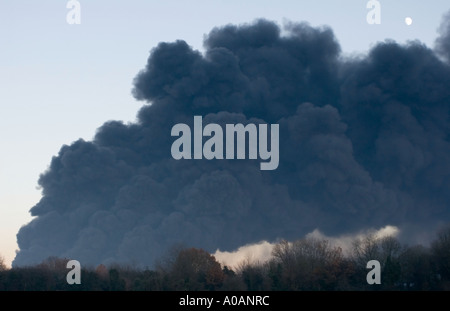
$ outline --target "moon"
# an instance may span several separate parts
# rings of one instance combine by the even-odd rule
[[[405,20],[406,25],[409,26],[413,23],[413,21],[411,17],[406,17]]]

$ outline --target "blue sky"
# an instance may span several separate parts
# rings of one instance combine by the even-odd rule
[[[234,0],[154,1],[94,1],[81,0],[81,25],[68,25],[66,21],[66,0],[25,1],[21,0],[0,0],[0,127],[2,150],[0,158],[0,252],[9,264],[14,257],[17,246],[15,236],[20,227],[30,221],[29,209],[40,199],[40,191],[37,187],[37,179],[63,144],[69,144],[78,138],[91,139],[98,127],[108,120],[122,120],[132,122],[141,103],[136,101],[130,94],[133,78],[145,65],[150,50],[160,42],[182,39],[195,48],[201,50],[203,37],[214,27],[231,23],[242,24],[261,17],[275,21],[281,25],[287,21],[308,21],[312,26],[328,25],[332,27],[345,54],[364,53],[378,41],[390,38],[400,42],[417,39],[432,47],[442,15],[450,9],[448,1],[434,0],[432,5],[423,1],[381,1],[382,15],[381,25],[368,25],[366,21],[366,0],[281,0],[277,1],[259,0],[238,1]],[[405,24],[405,16],[414,20],[410,27]]]

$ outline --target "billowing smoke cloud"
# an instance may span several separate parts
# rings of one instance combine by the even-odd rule
[[[317,229],[310,233],[305,236],[308,238],[313,238],[328,241],[331,246],[340,248],[345,256],[351,257],[354,253],[354,242],[360,240],[364,240],[367,236],[372,236],[376,239],[381,239],[387,237],[393,237],[397,238],[399,236],[400,232],[397,227],[388,225],[382,228],[375,230],[370,228],[357,233],[349,234],[345,234],[333,237],[327,236],[318,230]]]
[[[440,36],[436,41],[436,48],[437,52],[443,56],[447,61],[450,61],[450,12],[448,12],[446,16],[445,15],[444,20],[439,29]]]
[[[272,258],[272,253],[273,249],[276,244],[265,241],[261,241],[261,242],[254,244],[247,245],[240,247],[236,250],[232,251],[223,251],[217,250],[213,255],[216,259],[216,260],[222,264],[222,266],[226,266],[235,270],[239,269],[242,265],[251,264],[264,263],[268,261]]]
[[[237,270],[242,266],[248,264],[261,264],[266,262],[273,258],[271,254],[276,243],[271,243],[267,241],[261,241],[261,242],[240,247],[236,250],[232,251],[224,251],[218,250],[213,254],[218,261],[224,266]],[[399,228],[392,226],[387,226],[377,230],[369,229],[353,234],[345,234],[334,237],[327,236],[317,229],[307,234],[304,238],[311,238],[328,241],[331,247],[340,247],[345,256],[352,256],[353,246],[354,241],[363,239],[369,235],[371,235],[378,239],[390,236],[395,237],[399,236]]]
[[[150,267],[171,245],[181,243],[213,252],[217,249],[230,251],[244,245],[264,240],[273,241],[280,238],[294,240],[317,228],[328,235],[356,232],[365,228],[395,225],[409,236],[428,230],[441,221],[449,221],[450,183],[450,67],[439,58],[437,52],[416,41],[403,46],[393,42],[379,43],[363,58],[342,60],[339,44],[330,28],[313,28],[305,24],[289,24],[281,35],[281,28],[269,21],[260,20],[250,25],[217,27],[205,38],[205,54],[194,50],[185,42],[161,43],[152,51],[145,68],[135,77],[133,96],[148,103],[138,112],[138,121],[131,125],[111,120],[100,127],[93,141],[80,140],[61,149],[39,181],[43,194],[42,200],[30,210],[34,219],[20,230],[17,236],[20,249],[13,264],[17,266],[37,263],[49,256],[69,257],[87,264],[125,262]],[[277,171],[260,171],[259,160],[174,160],[171,156],[171,128],[179,122],[192,126],[194,115],[203,116],[203,124],[254,123],[280,124],[280,162]],[[442,56],[449,55],[449,30],[444,26],[436,48]]]

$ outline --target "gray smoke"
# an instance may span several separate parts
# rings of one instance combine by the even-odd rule
[[[367,228],[394,225],[411,235],[434,228],[440,221],[450,221],[450,118],[450,67],[437,56],[450,57],[450,19],[446,18],[442,27],[442,36],[437,40],[436,51],[416,41],[403,46],[393,42],[380,43],[364,58],[342,60],[338,43],[330,28],[313,28],[304,23],[287,25],[284,36],[275,23],[261,19],[249,25],[214,28],[205,40],[205,54],[195,51],[185,42],[161,43],[152,51],[145,68],[135,78],[133,96],[148,103],[138,112],[138,122],[128,125],[115,121],[108,122],[99,128],[93,141],[80,140],[61,149],[39,181],[44,197],[30,212],[36,218],[21,228],[17,236],[20,249],[13,264],[17,266],[37,263],[50,256],[69,257],[86,264],[119,262],[150,266],[171,246],[179,243],[208,250],[229,250],[261,240],[295,239],[318,228],[326,234],[342,234]],[[259,160],[174,160],[171,156],[171,127],[179,122],[192,126],[194,114],[203,116],[203,123],[276,123],[280,125],[280,162],[277,171],[260,171]]]

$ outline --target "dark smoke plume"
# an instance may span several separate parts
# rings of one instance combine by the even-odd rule
[[[185,42],[161,43],[152,51],[145,68],[135,77],[133,96],[148,103],[138,112],[138,121],[131,125],[111,120],[100,127],[93,141],[80,140],[62,148],[40,180],[44,198],[30,210],[35,219],[20,229],[17,236],[20,249],[14,261],[15,266],[37,263],[50,256],[74,258],[85,264],[120,262],[149,266],[170,246],[180,243],[209,250],[231,250],[248,243],[280,238],[295,239],[317,228],[328,234],[346,233],[370,227],[394,225],[411,234],[418,227],[423,231],[436,227],[440,221],[450,221],[450,66],[441,59],[450,57],[450,18],[443,23],[435,51],[416,41],[403,46],[393,42],[378,43],[364,58],[342,60],[338,43],[330,28],[313,28],[305,24],[290,24],[284,29],[287,34],[282,36],[280,26],[262,19],[250,25],[214,28],[205,40],[205,54],[195,51]],[[203,116],[203,123],[267,123],[280,125],[280,162],[277,171],[260,171],[259,160],[174,160],[171,156],[171,127],[177,123],[193,124],[193,115]]]

